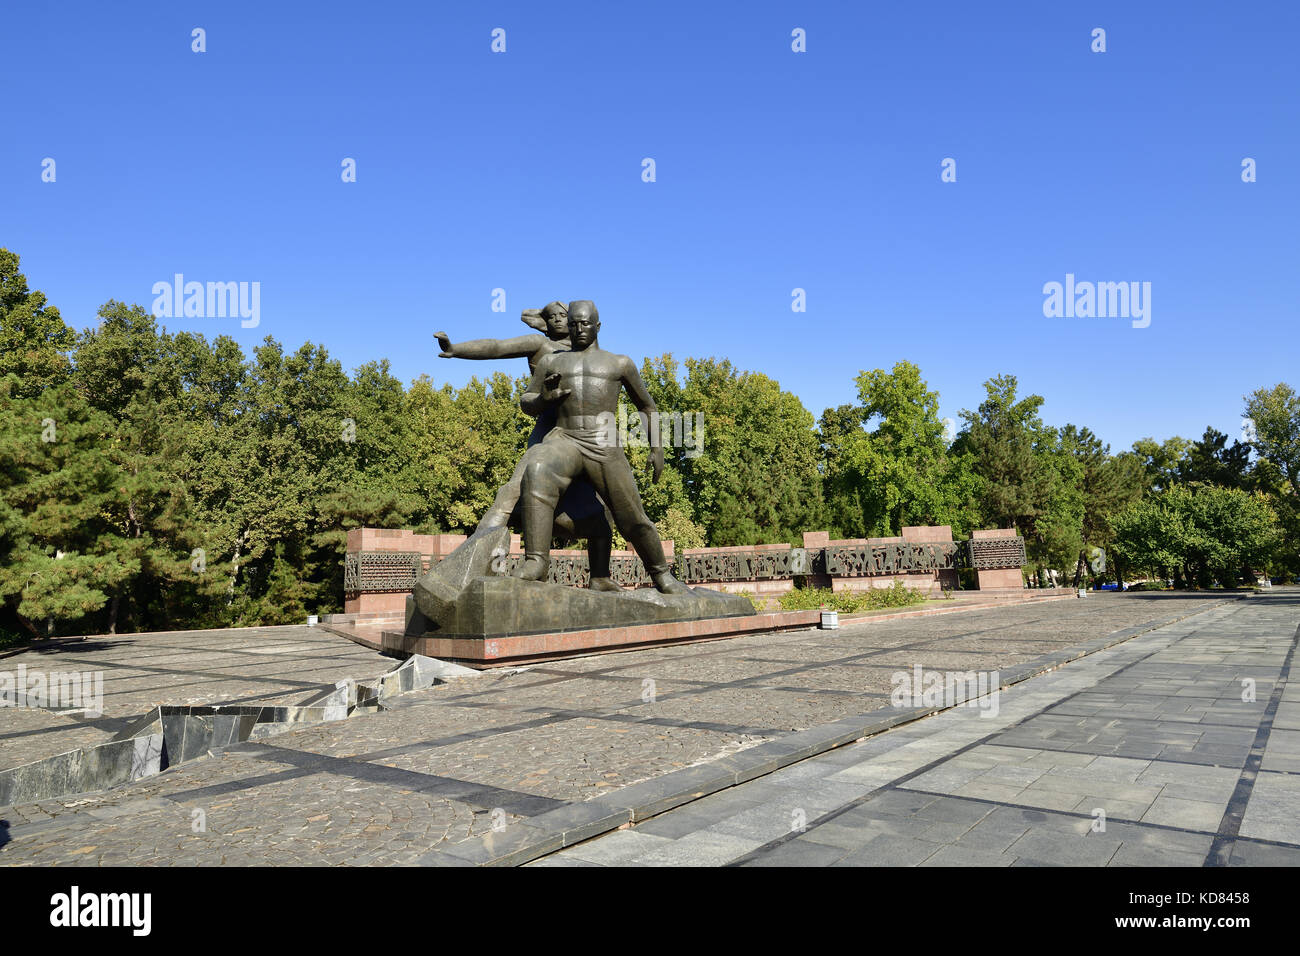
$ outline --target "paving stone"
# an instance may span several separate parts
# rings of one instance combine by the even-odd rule
[[[1294,774],[1300,774],[1300,756],[1270,753],[1266,752],[1261,763],[1261,770]]]
[[[1109,780],[1091,775],[1086,770],[1079,772],[1045,773],[1027,787],[1029,792],[1048,791],[1079,796],[1090,794],[1128,802],[1149,804],[1160,796],[1163,786],[1145,786]]]
[[[864,763],[841,769],[826,778],[832,782],[857,784],[864,789],[873,789],[889,784],[910,772],[908,765]]]
[[[671,845],[673,841],[665,837],[656,836],[636,830],[619,831],[565,850],[559,855],[568,858],[574,858],[607,866],[620,865],[627,865],[639,856],[657,847]]]
[[[973,824],[965,822],[946,823],[942,822],[936,822],[923,827],[914,828],[909,834],[915,838],[929,842],[941,844],[952,844],[957,842],[972,828]]]
[[[1300,845],[1300,777],[1288,774],[1261,772],[1256,779],[1239,830],[1239,836]]]
[[[529,867],[598,867],[602,864],[592,862],[576,857],[563,854],[553,854],[553,855],[524,864]]]
[[[819,867],[832,865],[845,856],[848,852],[840,848],[802,839],[796,839],[770,848],[764,847],[748,858],[738,864],[742,866],[809,867]]]
[[[1015,857],[999,852],[977,849],[961,846],[944,846],[919,865],[927,867],[1008,867],[1014,862]]]
[[[699,808],[694,804],[685,806],[671,812],[650,819],[636,825],[635,831],[666,838],[675,839],[716,824],[720,820],[724,822],[758,805],[747,803],[743,809],[735,810],[731,816],[721,816],[716,807],[705,809]]]
[[[1014,804],[1028,802],[1021,799],[1027,788],[1011,785],[1005,785],[985,782],[981,779],[962,786],[951,792],[956,796],[1002,803]],[[1064,802],[1063,796],[1058,802]]]
[[[843,822],[842,816],[828,822],[809,827],[798,839],[802,841],[809,841],[836,847],[848,852],[861,848],[877,837],[883,835],[907,836],[917,828],[915,824],[886,818]]]
[[[1185,829],[1200,830],[1212,832],[1217,831],[1224,814],[1226,803],[1207,803],[1166,795],[1160,795],[1141,818],[1143,823],[1177,827]]]
[[[961,836],[955,845],[973,852],[989,852],[1002,854],[1029,829],[1029,824],[1022,822],[1018,823],[1000,819],[994,820],[991,816],[979,822]]]
[[[1032,828],[1005,851],[1019,858],[1054,861],[1056,865],[1106,865],[1120,846],[1120,841],[1110,834],[1087,833],[1083,835],[1067,834]]]
[[[1203,860],[1210,850],[1215,839],[1215,834],[1190,832],[1134,823],[1108,821],[1106,834],[1122,841],[1124,847],[1141,847],[1173,853],[1197,855]]]
[[[1103,811],[1107,820],[1117,819],[1135,821],[1141,820],[1150,807],[1152,803],[1140,801],[1134,802],[1093,795],[1085,795],[1071,809],[1075,812],[1097,817],[1097,810]]]
[[[956,761],[950,761],[933,769],[912,778],[906,784],[907,788],[934,792],[951,793],[963,786],[983,776],[986,772],[987,767],[955,765]]]
[[[1119,784],[1191,801],[1225,786],[1214,765],[1243,760],[1294,629],[1294,613],[1273,602],[1236,602],[1162,631],[1149,631],[1153,617],[1214,607],[1212,598],[1117,595],[1109,598],[811,631],[560,662],[512,672],[492,672],[403,695],[390,709],[325,727],[297,730],[256,747],[246,745],[74,806],[57,803],[4,808],[12,839],[0,851],[0,864],[224,863],[405,864],[432,857],[473,864],[495,831],[493,859],[532,854],[558,840],[571,846],[544,858],[622,865],[777,800],[806,803],[807,832],[745,851],[744,866],[784,857],[822,865],[910,865],[944,850],[982,857],[1022,843],[1015,864],[1055,860],[1051,847],[1071,845],[1078,862],[1094,862],[1088,817],[996,805],[1027,793],[1124,802]],[[199,643],[170,639],[169,659],[133,650],[130,675],[116,691],[124,702],[193,679],[207,693],[225,693],[229,674],[267,705],[300,703],[333,673],[356,673],[356,659],[317,663],[315,637],[296,647],[269,633],[239,647],[236,633],[212,660],[214,677],[186,671]],[[1080,644],[1113,644],[1130,631],[1143,635],[1001,692],[996,719],[963,707],[853,742],[853,733],[902,718],[885,708],[892,670],[917,664],[934,669],[1001,669],[1004,676],[1036,655]],[[1151,774],[1144,762],[1170,748],[1185,748],[1203,779],[1180,770]],[[697,854],[716,860],[761,837],[714,830]],[[1274,806],[1298,805],[1290,794],[1257,786],[1254,825],[1274,825]],[[1054,790],[1039,783],[1064,769],[1097,766],[1086,787]],[[1257,679],[1262,702],[1251,711],[1234,702],[1246,672]],[[984,781],[983,800],[964,800],[940,793],[978,769],[964,788]],[[1142,834],[1113,844],[1169,855],[1191,851],[1153,844]],[[571,844],[619,821],[659,813],[637,826]],[[653,706],[639,699],[642,678],[653,675],[659,692]],[[206,811],[207,833],[191,833],[191,809]],[[930,764],[935,766],[897,788],[873,793]],[[1246,625],[1255,629],[1243,650],[1231,636]],[[1291,754],[1292,739],[1282,735],[1274,760]],[[785,772],[748,779],[792,760]],[[908,791],[928,778],[935,793]],[[849,808],[818,827],[818,816]],[[0,726],[0,752],[10,744]]]
[[[628,814],[620,808],[611,808],[590,802],[568,804],[531,818],[528,824],[542,830],[561,833],[563,846],[569,846],[599,834],[613,830],[628,822]]]
[[[648,866],[719,866],[740,858],[763,845],[764,841],[742,837],[710,829],[695,832],[650,850],[635,860],[637,865]]]
[[[708,794],[732,786],[734,782],[734,774],[727,770],[707,764],[680,770],[625,787],[613,793],[594,798],[610,807],[627,808],[633,821],[643,820]]]
[[[701,828],[703,830],[755,840],[762,844],[787,836],[797,831],[800,826],[805,827],[816,814],[809,814],[807,807],[799,802],[800,796],[793,793],[788,800],[778,803],[768,803],[748,809]]]
[[[939,850],[939,845],[912,838],[884,834],[876,837],[862,847],[832,864],[839,867],[846,866],[876,867],[883,866],[919,866]]]
[[[1229,859],[1229,866],[1300,867],[1300,847],[1280,846],[1255,842],[1247,840],[1238,840],[1233,843]]]

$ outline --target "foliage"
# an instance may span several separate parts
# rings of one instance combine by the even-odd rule
[[[1150,571],[1162,578],[1173,576],[1188,585],[1209,586],[1215,580],[1231,587],[1243,578],[1253,583],[1257,571],[1264,568],[1275,545],[1279,530],[1276,516],[1264,496],[1235,489],[1207,486],[1192,488],[1176,485],[1128,507],[1114,516],[1115,548],[1132,567]]]
[[[1269,389],[1260,389],[1246,397],[1245,415],[1254,423],[1255,437],[1251,444],[1261,457],[1271,463],[1289,487],[1292,494],[1300,495],[1300,395],[1286,383],[1280,383]]]
[[[1185,485],[1200,484],[1245,489],[1250,484],[1249,467],[1250,445],[1235,440],[1231,446],[1226,445],[1228,436],[1211,427],[1207,427],[1201,439],[1189,445],[1183,458],[1177,463],[1177,482]]]
[[[982,516],[986,524],[1031,535],[1037,533],[1037,521],[1053,506],[1059,475],[1050,459],[1055,450],[1053,438],[1037,413],[1045,400],[1036,394],[1017,400],[1017,378],[1010,375],[999,375],[985,383],[987,398],[975,411],[963,410],[960,414],[967,425],[956,442],[960,450],[972,455],[974,470],[983,477]],[[1049,526],[1054,517],[1047,515]]]
[[[681,492],[670,501],[685,517],[700,524],[708,546],[724,546],[779,542],[799,543],[803,531],[823,527],[825,514],[812,415],[793,394],[782,390],[777,382],[760,373],[739,371],[727,360],[687,358],[685,379],[681,379],[676,362],[670,354],[645,362],[641,374],[661,413],[701,414],[705,429],[698,455],[685,446],[666,448],[666,459],[681,480]],[[660,520],[668,513],[668,501],[656,512],[648,482],[641,481],[651,519]]]
[[[0,247],[0,378],[15,374],[20,382],[12,387],[15,397],[32,397],[66,379],[70,366],[67,354],[76,344],[76,335],[63,321],[56,307],[46,306],[46,295],[28,289],[25,276],[19,270],[20,258],[7,249]]]
[[[974,503],[983,485],[973,471],[971,455],[951,452],[938,413],[938,393],[928,389],[916,366],[906,361],[896,364],[890,373],[880,369],[857,376],[859,407],[844,406],[823,413],[819,441],[829,512],[833,519],[832,532],[841,537],[897,536],[903,527],[928,524],[951,525],[956,535],[965,535],[977,522]]]
[[[922,593],[906,586],[902,580],[896,578],[889,587],[858,591],[844,591],[836,592],[828,588],[795,588],[780,596],[779,603],[782,610],[812,610],[824,607],[844,613],[852,613],[873,610],[908,607],[924,603],[926,599]]]
[[[1272,563],[1281,572],[1293,577],[1300,576],[1300,395],[1286,383],[1279,383],[1270,388],[1262,388],[1247,396],[1244,414],[1253,424],[1255,433],[1251,445],[1258,457],[1252,470],[1253,486],[1264,493],[1278,515],[1282,530]]]
[[[1177,482],[1179,470],[1182,466],[1192,443],[1178,435],[1160,442],[1148,437],[1139,440],[1133,444],[1133,454],[1138,458],[1145,476],[1146,485],[1150,490],[1160,491],[1168,488]]]

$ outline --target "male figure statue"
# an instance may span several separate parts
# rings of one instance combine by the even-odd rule
[[[632,470],[623,450],[609,437],[608,420],[616,413],[620,389],[625,388],[638,412],[653,413],[657,409],[631,358],[607,352],[598,346],[599,314],[593,302],[581,299],[569,304],[568,317],[571,351],[554,351],[538,359],[530,385],[520,404],[527,413],[539,415],[554,408],[557,422],[539,446],[531,450],[524,468],[521,499],[525,560],[518,575],[525,580],[544,580],[547,574],[556,503],[576,479],[586,476],[609,508],[622,535],[634,546],[656,588],[662,593],[686,593],[690,591],[671,574],[657,530],[645,513]],[[655,481],[659,479],[665,457],[661,445],[652,448],[651,460]]]
[[[555,351],[569,349],[568,310],[562,302],[553,301],[541,310],[525,310],[521,318],[527,324],[542,331],[544,335],[524,335],[506,339],[479,339],[453,344],[445,331],[434,333],[442,349],[439,357],[481,360],[527,357],[531,373],[539,360]],[[587,537],[590,580],[588,587],[594,590],[622,590],[610,577],[612,533],[605,511],[590,482],[577,482],[558,504],[555,525],[562,535],[571,538]],[[538,418],[528,440],[528,449],[517,464],[511,478],[498,490],[493,503],[478,524],[477,531],[510,524],[519,502],[522,476],[531,454],[555,424],[555,411],[547,409],[541,414],[524,409]]]

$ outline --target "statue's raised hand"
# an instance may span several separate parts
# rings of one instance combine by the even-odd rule
[[[542,399],[549,404],[557,404],[561,402],[571,394],[571,389],[562,389],[558,387],[562,377],[559,372],[551,372],[543,379],[543,386]]]
[[[454,353],[454,347],[447,333],[440,331],[435,333],[435,337],[437,340],[441,349],[439,357],[456,357]]]

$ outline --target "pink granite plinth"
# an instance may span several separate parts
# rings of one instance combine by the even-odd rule
[[[455,662],[479,669],[593,654],[639,649],[662,645],[723,639],[748,634],[810,627],[820,622],[820,610],[760,613],[752,615],[540,634],[513,635],[488,638],[443,638],[428,635],[419,637],[409,636],[395,630],[383,632],[382,639],[384,652],[402,655],[417,654]]]

